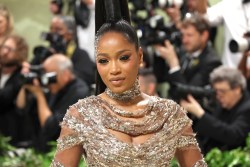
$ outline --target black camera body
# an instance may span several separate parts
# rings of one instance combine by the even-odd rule
[[[41,39],[45,40],[43,41],[48,41],[50,44],[50,48],[53,48],[56,53],[65,53],[66,51],[66,43],[62,35],[60,35],[56,33],[46,32],[42,32],[41,35]]]
[[[61,53],[65,54],[66,52],[67,44],[61,35],[57,34],[58,33],[42,32],[41,35],[41,39],[49,42],[49,47],[41,46],[43,45],[37,46],[33,49],[33,51],[34,57],[32,61],[31,60],[31,64],[36,65],[37,65],[41,64],[44,60],[50,56],[55,53]]]
[[[148,19],[143,26],[144,27],[137,27],[139,28],[137,32],[142,35],[138,35],[143,46],[144,45],[145,46],[159,44],[164,45],[165,40],[169,40],[170,42],[171,43],[177,47],[180,47],[182,43],[182,36],[180,31],[175,29],[171,26],[168,26],[164,24],[164,20],[162,16],[158,15],[155,15]]]
[[[211,86],[199,87],[201,86],[193,86],[181,83],[174,83],[173,86],[175,88],[175,92],[177,99],[187,99],[187,95],[190,94],[196,99],[201,99],[205,97],[207,97],[209,98],[215,95],[215,93],[214,89],[211,88]]]
[[[246,32],[244,35],[244,37],[236,40],[237,39],[232,39],[229,44],[230,51],[234,53],[239,52],[249,51],[250,49],[250,32]]]
[[[56,83],[57,81],[56,76],[57,78],[56,72],[53,72],[45,73],[43,68],[42,65],[33,65],[31,66],[30,67],[30,72],[22,75],[22,83],[25,84],[33,84],[33,80],[35,79],[39,79],[38,80],[41,85],[41,86],[45,87],[49,85],[49,84]]]

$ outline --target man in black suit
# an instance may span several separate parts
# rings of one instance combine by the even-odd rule
[[[165,41],[165,45],[163,46],[159,45],[155,46],[156,50],[160,56],[164,59],[169,68],[167,76],[167,80],[171,85],[169,93],[170,97],[176,99],[174,92],[176,92],[176,88],[174,86],[175,83],[181,83],[194,86],[204,86],[209,84],[209,80],[208,80],[210,72],[222,63],[212,47],[209,41],[209,26],[206,20],[201,16],[197,14],[193,14],[183,20],[181,28],[182,38],[182,44],[184,51],[180,53],[179,58],[175,51],[174,47],[169,41]]]
[[[26,60],[28,56],[28,46],[26,41],[23,37],[16,35],[8,36],[1,46],[0,49],[0,134],[11,137],[11,144],[16,144],[19,139],[19,127],[18,123],[20,119],[18,114],[16,111],[15,99],[21,87],[20,77],[20,73],[22,62]]]
[[[247,136],[250,131],[250,98],[248,93],[246,90],[246,80],[239,70],[223,66],[222,66],[217,68],[211,73],[210,78],[212,86],[216,93],[216,98],[218,102],[214,111],[210,113],[203,109],[199,103],[190,95],[188,96],[187,100],[182,100],[180,104],[190,113],[198,119],[195,125],[194,130],[197,134],[198,140],[201,148],[204,153],[206,153],[212,149],[212,148],[217,147],[222,150],[228,150],[242,146],[246,145],[246,140]]]
[[[66,43],[66,49],[64,54],[70,58],[73,64],[74,70],[77,76],[84,80],[89,86],[94,83],[95,71],[95,63],[91,61],[89,55],[85,50],[81,49],[76,45],[75,40],[75,22],[72,16],[54,16],[51,21],[50,31],[53,33],[57,33],[57,34],[61,35]]]
[[[70,16],[57,15],[52,18],[50,25],[50,32],[46,35],[44,35],[44,38],[50,42],[49,52],[51,52],[47,54],[52,55],[58,53],[60,53],[70,58],[73,64],[73,66],[75,74],[87,83],[89,87],[94,83],[95,75],[95,64],[90,58],[88,53],[84,50],[79,48],[76,43],[75,40],[75,23],[74,18]],[[31,62],[33,64],[39,64],[47,58],[49,56],[43,56],[43,54],[37,54]]]
[[[42,65],[44,71],[46,75],[56,73],[56,80],[45,85],[41,83],[43,79],[34,79],[32,84],[25,84],[22,88],[18,95],[17,102],[17,106],[21,109],[25,109],[26,106],[29,105],[30,101],[24,101],[27,94],[25,90],[29,91],[35,96],[36,104],[36,108],[31,108],[32,111],[27,112],[31,115],[35,111],[37,111],[38,121],[39,126],[38,131],[35,135],[35,139],[33,143],[37,150],[45,152],[49,151],[48,141],[55,141],[58,137],[60,132],[60,128],[59,124],[62,120],[69,106],[74,104],[80,99],[84,98],[90,94],[89,88],[86,83],[74,74],[73,69],[73,65],[69,58],[64,55],[60,54],[55,54],[46,59]],[[23,67],[22,72],[25,73],[29,72],[30,66],[28,63],[23,63]],[[44,87],[48,87],[50,94],[47,99],[45,92],[43,90]],[[35,124],[29,126],[35,127]]]

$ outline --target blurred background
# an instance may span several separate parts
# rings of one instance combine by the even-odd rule
[[[22,1],[18,0],[1,0],[1,4],[2,3],[9,7],[9,8],[13,15],[14,19],[14,23],[15,31],[19,34],[25,37],[29,45],[29,58],[30,60],[33,55],[32,51],[34,47],[35,46],[43,44],[46,44],[40,37],[41,32],[50,30],[49,29],[49,24],[52,17],[52,15],[49,10],[49,4],[50,0],[40,0],[42,1],[26,0]],[[216,47],[217,52],[218,50],[219,56],[222,51],[223,45],[222,41],[221,43],[223,32],[223,27],[219,27],[218,34],[217,32]],[[215,4],[221,0],[209,0],[209,1],[211,5]],[[66,10],[67,6],[65,4],[64,10]]]
[[[32,56],[32,49],[36,46],[41,44],[45,42],[39,38],[42,31],[48,31],[49,27],[49,24],[52,17],[51,13],[49,11],[49,4],[50,0],[40,0],[42,1],[26,0],[22,1],[18,0],[1,0],[0,2],[6,5],[12,13],[14,18],[14,23],[15,31],[19,34],[26,38],[27,41],[29,46],[29,58],[33,57]]]

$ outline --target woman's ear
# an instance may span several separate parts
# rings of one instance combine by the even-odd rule
[[[140,47],[139,46],[138,55],[139,65],[142,64],[143,64],[143,49]]]

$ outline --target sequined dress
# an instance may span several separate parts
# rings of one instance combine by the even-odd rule
[[[145,111],[143,111],[143,119],[139,122],[123,119],[111,112],[109,112],[116,108],[98,96],[90,96],[90,97],[80,100],[69,108],[61,124],[62,128],[66,129],[58,140],[58,145],[57,152],[59,152],[71,148],[76,145],[82,145],[84,152],[82,156],[89,167],[104,166],[112,167],[114,166],[129,167],[161,167],[169,166],[171,161],[175,155],[176,149],[197,149],[197,142],[193,133],[185,133],[185,129],[191,126],[192,122],[186,115],[185,111],[177,104],[173,101],[156,97],[150,97],[150,101]],[[119,131],[134,136],[149,134],[153,134],[146,142],[136,145],[123,142],[118,139],[107,130],[109,129]],[[64,167],[55,157],[51,165],[53,167]],[[200,160],[193,166],[206,166],[204,161]]]

